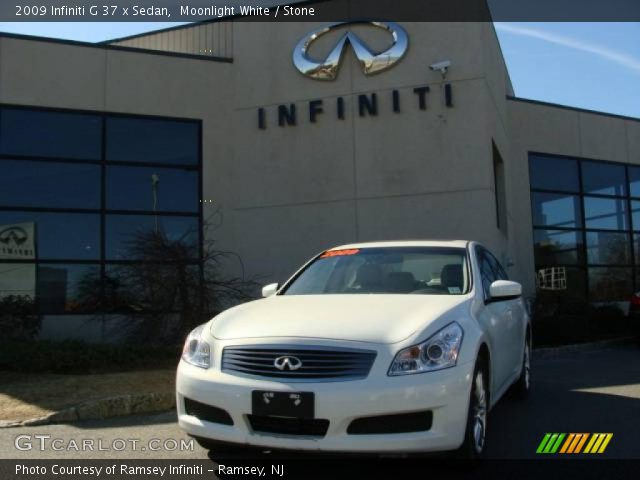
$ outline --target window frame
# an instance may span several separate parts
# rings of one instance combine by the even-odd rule
[[[24,207],[0,205],[0,211],[11,211],[65,213],[85,213],[98,214],[100,227],[99,241],[100,255],[95,259],[60,258],[41,260],[26,260],[2,259],[2,263],[35,263],[37,269],[40,265],[57,264],[99,264],[101,287],[100,297],[104,297],[104,289],[106,277],[106,270],[109,265],[152,263],[141,260],[109,260],[106,255],[106,217],[111,214],[122,215],[155,215],[197,218],[197,257],[187,263],[199,266],[202,276],[202,262],[204,251],[203,196],[203,120],[198,118],[176,117],[91,110],[47,107],[38,107],[5,103],[0,103],[0,113],[4,108],[37,111],[44,111],[83,115],[98,115],[101,119],[102,134],[99,159],[83,158],[60,158],[56,157],[0,154],[0,167],[3,160],[17,160],[49,162],[53,164],[70,163],[100,165],[100,208],[84,208],[80,205],[76,208],[44,207]],[[192,170],[197,172],[197,196],[199,200],[197,210],[192,212],[165,211],[161,212],[108,209],[106,201],[106,172],[107,166],[151,167],[169,169]],[[189,123],[193,124],[197,130],[197,162],[193,164],[137,161],[106,161],[106,121],[108,117],[160,120]],[[69,312],[60,315],[87,315],[83,312]],[[51,313],[40,311],[38,306],[38,315],[47,315]],[[37,299],[39,294],[36,287],[35,294]]]
[[[631,268],[632,278],[631,284],[634,292],[640,290],[640,265],[636,266],[636,256],[634,248],[634,234],[640,234],[640,225],[634,226],[632,222],[633,217],[632,206],[632,201],[640,199],[631,195],[630,174],[630,169],[639,167],[637,165],[620,162],[607,161],[599,159],[546,153],[537,151],[528,151],[528,164],[530,199],[533,236],[537,230],[560,230],[570,232],[574,232],[581,237],[581,245],[578,245],[578,255],[579,259],[576,263],[541,264],[535,256],[534,249],[534,268],[537,273],[541,268],[556,267],[574,268],[584,272],[584,298],[590,300],[589,268],[606,267]],[[579,179],[579,191],[570,193],[563,191],[535,188],[531,184],[531,157],[547,157],[551,159],[569,159],[577,162]],[[546,193],[578,196],[580,207],[580,214],[582,218],[582,225],[574,227],[566,227],[537,224],[533,222],[533,193]],[[588,251],[587,234],[592,232],[599,233],[620,233],[626,235],[629,248],[629,264],[590,264],[587,255]],[[584,162],[595,163],[624,168],[625,182],[625,195],[616,195],[592,193],[584,190],[583,167]],[[585,208],[585,198],[597,198],[611,200],[620,200],[624,201],[626,229],[608,229],[587,227],[587,222]]]

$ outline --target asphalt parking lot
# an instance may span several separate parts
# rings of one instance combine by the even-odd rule
[[[487,457],[498,459],[541,458],[534,452],[546,432],[571,433],[613,433],[613,437],[601,458],[613,458],[640,459],[640,348],[634,345],[626,345],[591,351],[564,353],[544,358],[535,358],[533,363],[534,391],[528,399],[521,402],[506,397],[495,407],[489,418],[490,434]],[[176,425],[173,412],[157,415],[120,418],[100,421],[80,422],[74,424],[0,429],[0,459],[133,459],[137,458],[160,459],[208,459],[208,453],[194,443],[192,449],[180,450],[180,440],[189,440]],[[80,451],[74,448],[40,450],[36,435],[51,436],[46,442],[59,438],[58,446],[67,447],[72,439],[79,445],[86,439],[94,442],[94,450]],[[98,450],[98,441],[105,447],[112,447],[115,439],[136,439],[135,449],[130,440],[123,450],[106,449]],[[14,439],[21,435],[30,435],[32,448],[27,450],[17,450]],[[573,457],[584,458],[589,456],[581,454]]]

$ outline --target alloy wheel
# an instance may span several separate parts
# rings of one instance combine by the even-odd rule
[[[473,415],[473,436],[475,449],[478,454],[483,451],[485,443],[487,419],[487,399],[483,371],[478,371],[474,380],[474,404],[472,413]]]

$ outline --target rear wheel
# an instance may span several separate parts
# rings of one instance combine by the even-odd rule
[[[528,334],[525,343],[520,378],[513,384],[512,391],[516,398],[523,399],[529,395],[531,388],[531,344],[530,337]]]
[[[469,405],[466,430],[464,441],[458,452],[458,457],[471,460],[480,458],[484,453],[486,444],[487,432],[488,404],[488,375],[486,367],[483,362],[479,361],[475,367]]]

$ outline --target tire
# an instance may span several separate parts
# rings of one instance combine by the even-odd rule
[[[467,460],[477,460],[483,457],[486,448],[487,430],[488,404],[489,399],[488,390],[488,372],[484,361],[478,360],[475,366],[471,390],[465,435],[463,443],[456,453],[455,457]]]
[[[527,398],[531,390],[531,345],[530,336],[527,334],[523,356],[520,378],[513,384],[511,391],[512,391],[512,396],[517,399],[522,400]]]

